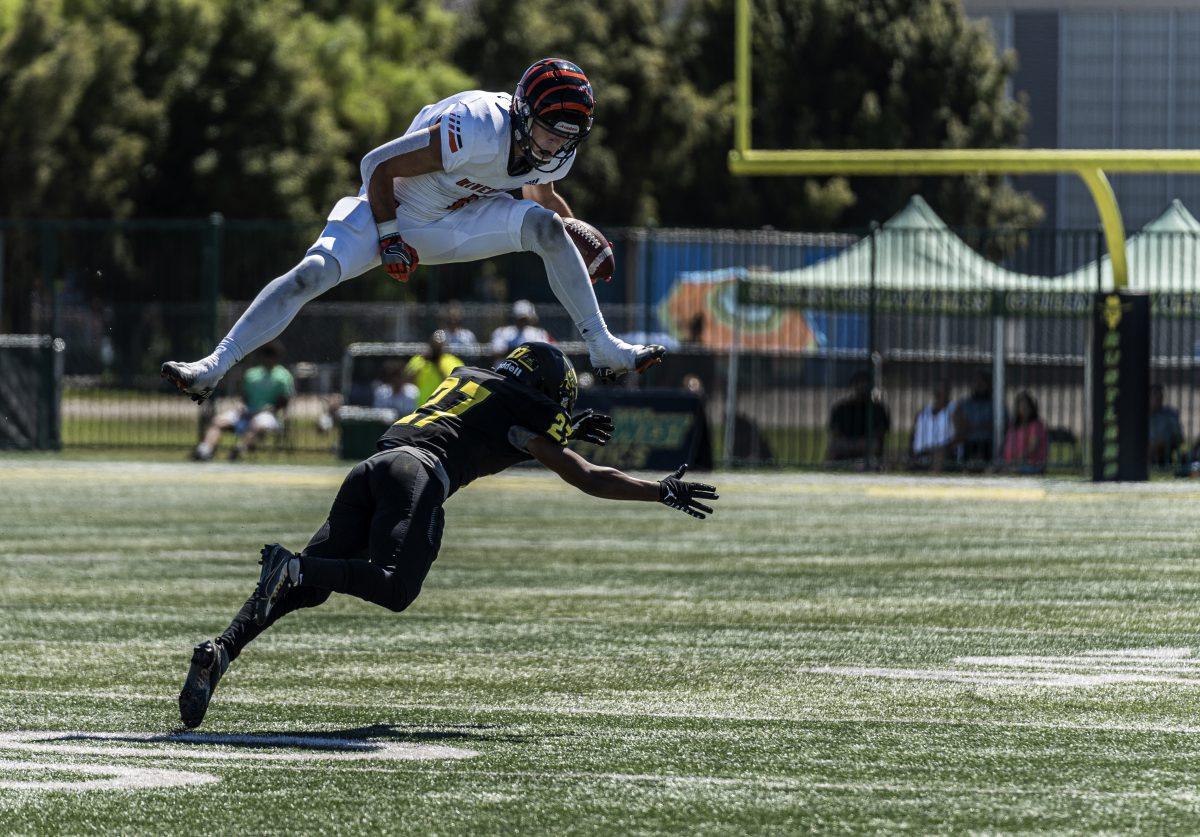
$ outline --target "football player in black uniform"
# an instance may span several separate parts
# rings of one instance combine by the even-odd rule
[[[618,470],[592,464],[564,445],[575,439],[602,446],[611,439],[612,419],[589,409],[571,417],[577,394],[577,376],[569,359],[551,344],[531,342],[520,345],[491,370],[459,366],[416,411],[399,419],[378,441],[378,453],[355,466],[344,480],[326,520],[301,553],[295,555],[276,543],[263,548],[259,584],[223,634],[196,646],[179,701],[181,720],[187,728],[200,725],[219,680],[247,644],[286,613],[324,603],[332,591],[351,595],[398,612],[412,604],[439,549],[444,521],[443,504],[455,491],[479,477],[497,473],[516,463],[536,459],[578,489],[597,497],[618,500],[657,501],[701,520],[714,509],[700,501],[718,499],[714,486],[682,480],[687,465],[658,482],[636,479]]]

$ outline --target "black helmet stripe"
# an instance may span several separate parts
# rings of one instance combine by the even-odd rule
[[[536,62],[523,73],[514,93],[512,106],[514,138],[527,164],[538,171],[555,172],[570,159],[579,143],[589,134],[592,127],[595,100],[591,85],[583,71],[573,63],[562,59],[548,58]],[[549,157],[542,148],[535,154],[530,130],[534,120],[567,140]]]

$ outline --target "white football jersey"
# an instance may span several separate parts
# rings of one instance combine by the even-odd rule
[[[524,185],[545,184],[559,180],[568,173],[574,161],[574,151],[562,166],[553,172],[542,172],[535,169],[518,176],[507,174],[511,151],[510,94],[479,91],[465,91],[423,108],[406,131],[412,133],[439,124],[443,171],[394,180],[394,195],[399,205],[398,212],[418,221],[435,221],[473,201],[518,190]]]

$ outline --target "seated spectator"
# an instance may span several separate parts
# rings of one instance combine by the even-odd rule
[[[415,384],[418,390],[416,401],[418,405],[424,403],[434,391],[455,368],[464,365],[462,360],[445,350],[447,340],[445,332],[437,329],[430,337],[428,351],[422,355],[417,355],[410,359],[404,370],[406,377]]]
[[[1048,452],[1048,434],[1046,426],[1040,418],[1037,402],[1029,391],[1022,391],[1017,395],[1014,406],[1014,423],[1007,429],[1003,453],[1003,469],[1022,474],[1041,474],[1045,472]]]
[[[475,333],[463,326],[463,309],[461,303],[456,300],[451,300],[448,304],[446,310],[446,324],[444,329],[447,337],[447,350],[452,352],[471,351],[478,342]]]
[[[247,369],[241,384],[242,404],[215,416],[191,456],[198,461],[211,461],[223,431],[233,430],[238,441],[228,456],[232,462],[253,449],[263,434],[280,432],[282,428],[279,416],[295,393],[293,376],[282,363],[283,349],[279,341],[272,341],[259,350],[260,363]]]
[[[827,449],[827,461],[832,462],[865,461],[869,449],[877,467],[881,462],[885,435],[890,429],[890,417],[887,408],[872,391],[871,376],[868,371],[860,370],[852,376],[849,383],[852,393],[832,406],[829,424],[830,436]]]
[[[995,440],[992,377],[989,370],[981,370],[977,373],[974,385],[969,396],[954,403],[952,415],[955,433],[954,444],[959,462],[976,469],[986,468],[993,461]]]
[[[513,323],[493,330],[490,341],[492,353],[495,359],[503,358],[519,345],[526,342],[554,342],[547,331],[537,326],[537,314],[534,305],[528,300],[520,299],[513,303],[512,312]]]
[[[932,401],[915,417],[909,454],[909,465],[911,469],[941,471],[948,455],[952,454],[952,443],[954,439],[954,428],[952,420],[953,406],[949,396],[949,383],[940,379],[935,385]]]
[[[1169,467],[1175,458],[1176,453],[1183,444],[1183,432],[1178,411],[1174,408],[1165,405],[1164,388],[1161,384],[1153,384],[1150,389],[1149,418],[1149,461],[1152,466],[1161,467]]]
[[[405,365],[398,360],[392,359],[383,364],[382,379],[374,389],[372,403],[373,408],[392,410],[398,418],[413,412],[418,405],[419,389],[408,372]]]

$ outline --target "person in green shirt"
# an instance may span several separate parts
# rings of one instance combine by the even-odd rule
[[[445,331],[439,329],[432,334],[429,340],[429,348],[427,354],[413,356],[405,367],[405,372],[418,388],[417,404],[423,404],[455,368],[464,365],[463,361],[454,355],[446,351],[447,336]]]
[[[293,376],[282,363],[283,349],[277,340],[260,349],[261,363],[247,370],[241,385],[242,404],[215,416],[206,431],[204,437],[193,451],[192,458],[198,461],[211,461],[223,431],[233,430],[238,439],[230,454],[231,462],[253,448],[263,434],[280,432],[281,428],[279,414],[286,406],[295,393]]]

